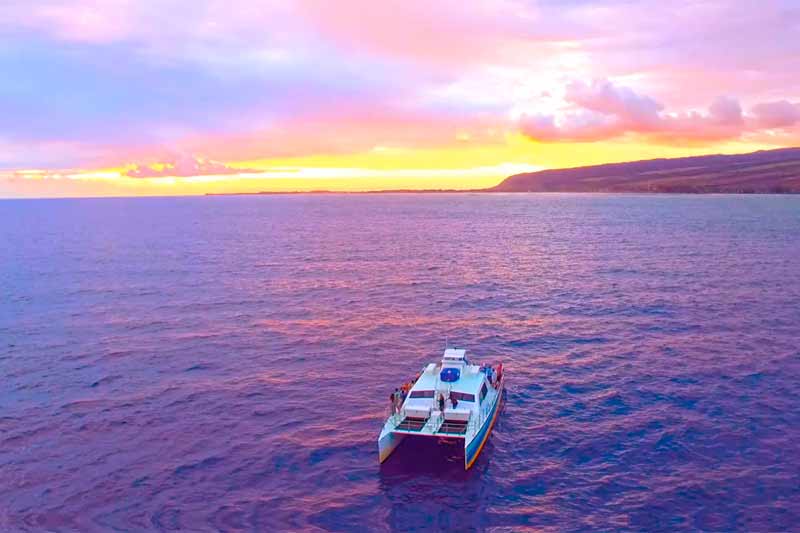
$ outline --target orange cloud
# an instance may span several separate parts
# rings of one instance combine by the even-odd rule
[[[258,170],[237,168],[231,167],[223,163],[202,158],[186,155],[182,155],[169,162],[162,162],[145,165],[136,164],[122,174],[129,177],[138,178],[179,177],[213,175],[230,175],[251,172],[259,172]]]

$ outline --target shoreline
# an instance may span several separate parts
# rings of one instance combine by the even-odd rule
[[[488,189],[422,189],[420,190],[387,190],[365,191],[343,191],[325,190],[303,191],[270,191],[219,193],[208,193],[199,196],[279,196],[304,195],[353,195],[408,194],[577,194],[588,195],[597,194],[601,195],[620,194],[653,195],[777,195],[800,195],[800,190],[794,191],[756,191],[694,190],[661,190],[657,191],[637,190],[630,190],[618,191],[612,190],[580,191],[569,190],[529,191],[503,191]]]

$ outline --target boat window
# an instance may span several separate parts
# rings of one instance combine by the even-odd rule
[[[465,393],[461,392],[451,391],[450,396],[451,398],[455,398],[457,401],[461,401],[474,402],[475,398],[474,394]]]
[[[486,396],[488,391],[486,383],[484,382],[481,389],[480,394],[480,403],[481,401],[482,403]]]
[[[434,391],[432,390],[413,390],[415,391],[411,391],[410,396],[412,398],[433,398],[434,396]]]

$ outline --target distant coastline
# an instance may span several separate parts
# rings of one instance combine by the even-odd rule
[[[667,159],[657,159],[540,171],[509,176],[495,187],[480,189],[397,189],[366,191],[338,191],[324,190],[302,191],[265,191],[246,193],[208,193],[209,196],[250,195],[395,194],[488,193],[545,192],[675,194],[800,194],[800,148],[787,148],[733,155],[712,155]]]
[[[203,196],[284,196],[317,195],[321,196],[332,195],[375,195],[398,194],[489,194],[495,193],[516,194],[529,193],[562,194],[566,193],[581,194],[681,194],[693,195],[714,194],[734,194],[747,195],[760,194],[783,195],[798,195],[800,191],[789,190],[763,191],[753,191],[749,190],[733,191],[664,190],[642,191],[537,191],[500,191],[491,188],[487,189],[392,189],[388,190],[354,191],[319,190],[309,191],[269,191],[247,192],[217,193],[207,193]]]
[[[316,190],[304,191],[300,190],[292,191],[264,191],[252,192],[230,193],[207,193],[206,196],[217,196],[278,195],[361,195],[394,194],[426,194],[449,193],[471,193],[494,192],[489,189],[388,189],[386,190],[346,191],[326,190]]]
[[[673,193],[696,194],[722,193],[731,194],[800,194],[800,148],[787,148],[732,155],[712,155],[667,159],[658,159],[542,171],[511,176],[490,190],[494,192],[560,192],[613,193]]]

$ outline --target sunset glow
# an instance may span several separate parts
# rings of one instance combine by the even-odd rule
[[[365,2],[355,0],[231,1],[203,0],[135,1],[46,0],[33,3],[12,1],[0,7],[0,65],[5,75],[0,88],[0,197],[164,195],[303,190],[472,189],[492,186],[510,174],[533,170],[660,157],[739,152],[800,145],[800,9],[793,1],[640,3],[512,0]]]

